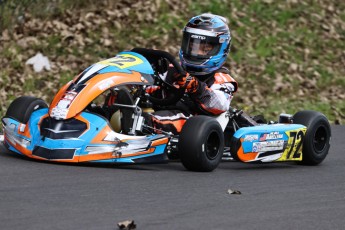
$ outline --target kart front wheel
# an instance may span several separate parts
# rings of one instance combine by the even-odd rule
[[[36,110],[43,108],[47,108],[48,107],[46,103],[41,99],[35,97],[27,96],[22,96],[20,97],[15,99],[10,105],[7,111],[5,116],[8,117],[12,118],[20,122],[21,123],[26,124],[30,118],[32,113]]]
[[[303,154],[301,163],[305,165],[316,165],[322,162],[326,157],[328,153],[330,146],[331,132],[331,128],[329,123],[326,117],[321,113],[314,111],[300,111],[293,116],[293,120],[295,124],[301,124],[307,127],[307,129],[303,143],[302,152]]]
[[[221,160],[223,154],[224,148],[224,137],[222,129],[219,123],[213,118],[201,115],[189,118],[183,127],[179,138],[179,142],[178,147],[180,155],[181,161],[185,168],[192,171],[209,172],[214,170],[219,164]]]

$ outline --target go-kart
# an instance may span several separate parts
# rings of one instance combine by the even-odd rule
[[[331,129],[328,121],[323,114],[313,111],[299,111],[295,115],[281,114],[277,122],[266,122],[262,116],[250,116],[244,112],[233,108],[216,117],[197,115],[188,119],[178,136],[163,130],[158,130],[148,125],[146,115],[151,113],[153,109],[176,103],[184,94],[185,89],[176,89],[163,77],[162,62],[172,64],[180,74],[184,71],[172,55],[163,51],[139,48],[135,48],[130,51],[122,52],[112,58],[93,64],[60,89],[49,106],[41,99],[28,96],[19,97],[12,102],[2,120],[4,135],[4,145],[10,150],[34,159],[61,162],[106,162],[124,164],[165,162],[177,156],[188,171],[213,171],[225,157],[244,162],[263,162],[296,161],[303,164],[316,165],[324,161],[330,147]],[[173,93],[164,98],[156,98],[146,92],[147,86],[159,85]]]

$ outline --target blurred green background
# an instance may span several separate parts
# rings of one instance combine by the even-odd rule
[[[316,110],[325,114],[333,124],[345,124],[345,2],[337,0],[264,0],[258,1],[236,0],[230,1],[216,0],[202,1],[156,0],[152,1],[124,0],[115,1],[105,0],[96,1],[82,0],[0,0],[0,118],[4,115],[7,107],[12,100],[21,95],[33,95],[44,99],[49,103],[59,88],[82,70],[94,62],[110,57],[123,50],[138,47],[154,48],[168,51],[177,57],[181,41],[181,30],[191,17],[206,11],[228,17],[233,39],[231,52],[226,65],[239,83],[239,90],[233,99],[232,106],[246,110],[249,114],[264,114],[268,120],[277,120],[279,113],[289,113],[293,114],[299,110]],[[24,63],[39,52],[48,57],[52,67],[50,71],[35,73],[31,67]]]

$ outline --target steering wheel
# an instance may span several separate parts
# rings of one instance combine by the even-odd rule
[[[186,75],[186,73],[178,62],[172,55],[167,52],[159,50],[148,49],[144,48],[134,48],[130,51],[138,53],[144,56],[150,63],[153,67],[159,80],[163,83],[159,85],[166,88],[169,92],[169,95],[165,98],[158,98],[151,96],[147,96],[148,100],[155,104],[160,106],[164,106],[174,104],[178,102],[183,96],[186,88],[177,88],[172,85],[173,82],[168,81],[171,79],[164,78],[163,75],[167,70],[167,68],[161,68],[162,62],[168,61],[169,63],[164,63],[167,65],[171,63],[176,70],[179,75]]]

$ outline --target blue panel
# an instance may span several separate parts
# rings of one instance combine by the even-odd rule
[[[75,155],[84,155],[88,153],[85,150],[86,147],[97,134],[107,125],[107,121],[101,117],[97,115],[85,112],[84,111],[81,115],[82,117],[90,122],[90,126],[88,130],[78,138],[60,139],[56,139],[44,138],[42,141],[40,138],[38,145],[46,148],[53,149],[65,149],[63,148],[70,149],[76,149]]]
[[[273,124],[269,125],[263,125],[248,127],[241,128],[235,132],[234,137],[238,138],[238,139],[242,137],[247,134],[257,134],[275,132],[275,131],[282,132],[286,132],[284,131],[299,129],[305,127],[305,126],[298,124]]]

